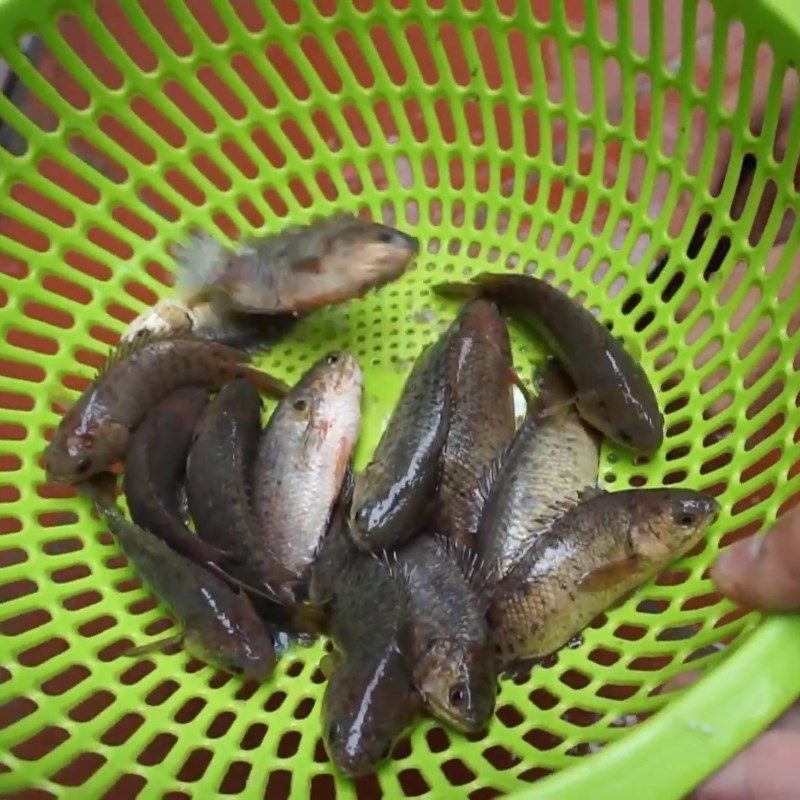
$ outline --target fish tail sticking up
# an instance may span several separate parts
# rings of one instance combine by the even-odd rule
[[[242,376],[246,379],[261,392],[276,399],[281,399],[288,395],[291,390],[290,386],[279,378],[250,366],[244,365],[242,368]]]
[[[227,261],[227,250],[222,243],[210,235],[199,231],[192,231],[188,236],[188,242],[184,245],[177,245],[172,248],[172,254],[175,260],[177,271],[177,291],[179,296],[185,299],[190,307],[207,299],[211,288],[217,283],[224,273]]]

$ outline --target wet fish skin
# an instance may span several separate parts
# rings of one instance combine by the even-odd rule
[[[203,412],[196,426],[186,469],[186,489],[189,511],[194,521],[198,537],[203,541],[227,553],[223,565],[230,574],[251,586],[260,587],[282,600],[287,600],[292,591],[289,586],[294,576],[277,562],[262,534],[252,506],[252,486],[254,466],[261,432],[262,397],[248,381],[237,379],[224,386]]]
[[[228,249],[207,234],[191,235],[188,246],[176,248],[175,253],[180,276],[179,285],[193,303],[211,297],[223,297],[232,310],[253,314],[279,314],[289,312],[303,312],[363,295],[366,291],[398,278],[418,252],[419,244],[415,238],[385,225],[345,214],[339,214],[302,226],[289,227],[271,236],[246,240],[234,249]]]
[[[456,557],[467,555],[469,551],[463,547],[460,555],[453,544],[442,537],[420,535],[397,554],[398,563],[407,576],[413,636],[414,681],[426,705],[436,717],[464,732],[476,733],[485,729],[494,711],[497,680],[494,655],[486,618],[486,594],[469,581]]]
[[[447,437],[442,451],[435,523],[438,532],[466,546],[473,546],[485,503],[491,472],[515,434],[515,418],[511,376],[513,367],[510,342],[504,320],[493,303],[482,299],[476,299],[467,303],[454,322],[449,365],[452,383],[451,407]]]
[[[79,482],[105,471],[125,456],[131,431],[151,407],[175,390],[185,386],[199,386],[214,390],[236,377],[245,377],[267,394],[283,396],[288,388],[283,382],[253,368],[242,353],[214,342],[181,336],[159,337],[143,337],[120,346],[95,380],[61,420],[44,455],[44,467],[50,481]]]
[[[210,664],[251,679],[264,680],[272,673],[275,663],[275,655],[271,636],[244,593],[237,593],[202,567],[178,554],[156,537],[123,517],[120,510],[107,506],[102,511],[112,532],[128,558],[156,595],[183,627],[183,643],[187,651]]]
[[[571,387],[557,366],[551,365],[542,372],[539,380],[540,394],[529,406],[524,420],[506,454],[490,489],[476,537],[478,553],[500,575],[504,575],[554,518],[580,502],[582,495],[596,486],[599,464],[599,443],[597,435],[585,425],[570,400]]]
[[[208,401],[208,391],[198,387],[185,387],[172,393],[151,408],[131,435],[125,466],[123,486],[131,516],[136,524],[157,536],[176,551],[200,563],[210,566],[222,559],[224,553],[217,547],[199,540],[183,521],[182,494],[185,476],[186,460],[197,423]]]
[[[374,552],[394,548],[412,536],[426,521],[432,510],[439,473],[441,451],[446,439],[450,412],[450,385],[447,369],[451,332],[448,331],[421,354],[406,381],[401,396],[367,467],[356,477],[351,516],[351,533],[358,546]]]
[[[391,753],[394,743],[420,712],[420,698],[413,685],[411,658],[411,636],[407,603],[407,592],[402,575],[382,561],[364,553],[355,553],[355,559],[336,577],[329,631],[340,656],[326,687],[322,705],[323,739],[328,753],[336,767],[346,775],[355,776],[370,772]]]
[[[528,275],[499,275],[484,273],[468,284],[442,284],[435,289],[440,295],[454,297],[482,296],[492,300],[536,335],[540,335],[566,371],[576,388],[576,404],[584,419],[614,441],[635,451],[648,453],[657,450],[663,442],[664,420],[653,388],[645,372],[624,347],[591,312],[545,281]]]
[[[630,591],[656,575],[695,544],[718,515],[719,505],[712,497],[694,490],[661,488],[630,490],[600,495],[582,503],[558,519],[536,539],[519,561],[495,588],[488,614],[489,623],[499,656],[506,664],[521,658],[541,658],[558,649],[584,628],[595,616]]]
[[[345,350],[322,357],[302,378],[275,410],[259,442],[254,474],[254,507],[261,539],[283,569],[292,575],[300,587],[307,583],[311,564],[325,533],[347,472],[359,431],[362,375],[357,359]]]

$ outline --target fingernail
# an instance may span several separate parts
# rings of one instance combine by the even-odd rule
[[[762,537],[751,537],[745,541],[739,542],[733,545],[721,554],[711,570],[712,576],[718,583],[730,584],[751,568],[758,557],[762,546]]]

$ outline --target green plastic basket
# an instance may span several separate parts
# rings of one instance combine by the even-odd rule
[[[799,491],[800,316],[793,287],[800,271],[798,209],[800,113],[783,113],[800,49],[800,9],[794,0],[642,1],[319,0],[315,3],[259,0],[1,0],[0,51],[16,79],[0,100],[0,596],[0,795],[32,797],[370,797],[468,796],[474,800],[515,792],[537,797],[678,798],[763,728],[800,693],[800,619],[747,616],[716,594],[705,573],[721,545],[770,525]],[[415,357],[457,310],[429,292],[435,282],[485,270],[524,270],[546,275],[592,306],[634,350],[638,345],[666,412],[668,435],[663,450],[645,463],[606,444],[600,478],[611,488],[678,483],[714,492],[723,507],[705,545],[589,627],[582,643],[526,676],[503,680],[496,718],[486,736],[465,738],[425,720],[377,775],[353,782],[335,775],[319,741],[322,643],[288,652],[270,683],[255,686],[221,674],[181,653],[136,661],[121,656],[129,643],[146,643],[170,625],[89,510],[69,489],[45,484],[39,461],[60,389],[80,390],[102,355],[135,315],[170,289],[168,246],[194,224],[226,237],[265,232],[340,209],[372,214],[421,237],[422,255],[409,274],[377,295],[311,316],[263,361],[290,380],[330,347],[349,347],[361,358],[367,379],[362,465]],[[522,374],[540,355],[523,333],[513,331]],[[706,675],[690,689],[658,692],[667,681],[695,669]],[[755,165],[744,204],[737,184],[746,165]],[[692,233],[705,224],[708,230],[700,249]]]

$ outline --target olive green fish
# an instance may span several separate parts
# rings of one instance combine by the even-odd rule
[[[596,485],[599,463],[599,444],[597,435],[587,428],[570,401],[571,388],[558,366],[548,366],[537,382],[540,388],[540,396],[530,403],[524,420],[505,456],[490,489],[476,537],[477,549],[487,564],[500,575],[505,574],[552,519],[575,505]]]
[[[233,591],[224,583],[202,567],[178,554],[158,538],[127,520],[109,497],[100,497],[98,507],[126,555],[157,597],[163,602],[182,628],[180,633],[154,644],[135,649],[131,654],[143,654],[179,641],[191,655],[230,672],[252,679],[264,680],[272,673],[275,663],[275,654],[271,635],[254,610],[247,596]]]
[[[254,465],[261,432],[261,396],[248,381],[237,379],[224,387],[205,409],[197,424],[186,470],[186,490],[189,511],[200,539],[228,553],[224,565],[227,571],[250,586],[258,587],[282,600],[288,599],[294,574],[279,564],[260,528],[251,503]]]
[[[710,496],[694,490],[661,488],[657,489],[628,490],[600,495],[582,503],[556,520],[538,536],[519,561],[495,587],[488,616],[498,654],[505,663],[524,658],[539,658],[557,650],[583,629],[593,618],[636,587],[654,577],[698,542],[718,514],[719,504]]]
[[[253,314],[280,314],[303,312],[363,295],[369,289],[380,286],[399,277],[418,252],[419,244],[415,238],[390,227],[346,214],[339,214],[302,226],[289,227],[271,236],[246,240],[232,250],[208,235],[194,233],[186,247],[176,248],[175,252],[179,273],[179,289],[194,303],[210,298],[222,298],[232,310]]]
[[[450,369],[452,393],[449,427],[442,453],[434,528],[440,533],[464,545],[473,547],[494,467],[514,436],[515,418],[512,388],[514,377],[509,335],[502,317],[493,303],[479,299],[466,304],[453,325],[454,330],[450,350]]]
[[[326,532],[349,466],[351,455],[359,434],[362,373],[357,360],[352,354],[342,351],[328,354],[311,367],[275,409],[259,442],[253,481],[254,508],[264,547],[284,570],[292,575],[298,592],[305,591],[312,561]]]
[[[580,414],[594,427],[616,442],[639,452],[654,452],[663,442],[664,420],[653,388],[645,372],[624,347],[591,312],[545,281],[526,275],[501,275],[484,273],[467,284],[443,284],[435,288],[440,295],[451,297],[468,297],[481,296],[493,301],[535,334],[541,336],[566,371],[575,386],[575,400]]]
[[[494,711],[496,692],[496,667],[486,619],[486,588],[476,559],[466,549],[442,537],[428,537],[420,535],[397,553],[397,562],[407,575],[413,635],[414,681],[425,703],[435,716],[465,732],[478,732],[485,729]]]
[[[282,396],[289,390],[283,382],[253,368],[241,352],[214,342],[179,336],[155,338],[145,336],[121,345],[112,355],[96,379],[64,416],[44,454],[44,466],[49,479],[67,482],[81,481],[104,471],[125,457],[131,432],[149,409],[176,389],[186,386],[198,386],[215,390],[236,377],[245,377],[267,394]]]
[[[452,336],[452,328],[423,352],[406,380],[401,396],[367,467],[356,477],[351,516],[351,532],[357,544],[363,548],[376,551],[395,547],[410,537],[425,524],[432,511],[439,471],[440,455],[446,439],[450,412],[450,383],[448,373],[449,346]]]
[[[358,776],[374,770],[379,763],[390,755],[394,743],[419,713],[421,702],[413,683],[411,652],[412,645],[407,585],[401,571],[370,555],[358,551],[350,563],[333,576],[333,593],[331,599],[330,635],[337,649],[334,668],[325,690],[322,709],[323,739],[329,756],[338,769],[347,775]]]

